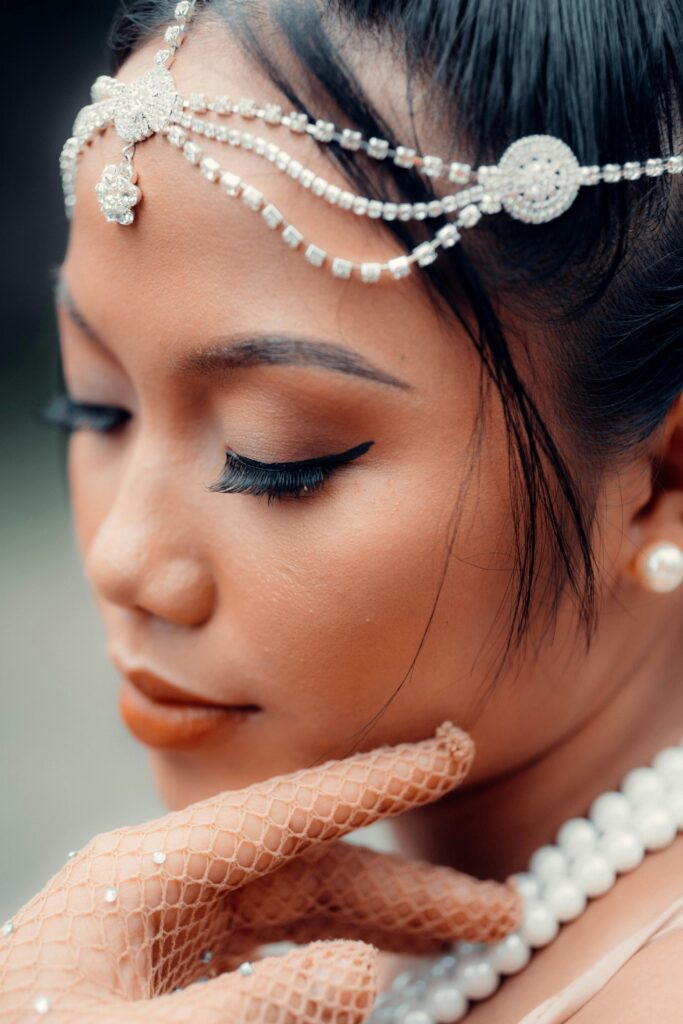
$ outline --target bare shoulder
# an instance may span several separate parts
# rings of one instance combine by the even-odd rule
[[[683,1019],[683,927],[647,944],[632,957],[627,962],[587,1005],[571,1018],[571,1024],[604,1024],[608,1021],[617,1021],[621,1024],[679,1024]]]

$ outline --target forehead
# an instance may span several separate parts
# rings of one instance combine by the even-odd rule
[[[283,329],[352,332],[358,348],[359,327],[365,343],[384,350],[390,340],[393,358],[416,367],[431,356],[439,361],[440,373],[454,346],[444,344],[443,326],[417,280],[418,268],[409,279],[372,284],[335,278],[327,265],[317,269],[283,243],[280,231],[272,229],[238,197],[228,196],[218,183],[207,182],[181,152],[158,134],[136,144],[134,162],[143,196],[130,227],[106,222],[93,191],[106,163],[118,162],[124,142],[111,127],[96,137],[80,159],[65,272],[80,305],[95,318],[106,334],[116,308],[112,329],[126,331],[126,321],[135,322],[137,336],[152,311],[155,331],[177,333],[178,319],[191,320],[197,332],[215,325],[217,318],[236,331],[259,327],[254,318],[274,317]],[[257,153],[192,134],[205,154],[261,191],[306,238],[329,253],[355,261],[385,261],[405,251],[382,223],[329,205]],[[196,21],[170,67],[177,89],[185,96],[195,92],[280,103],[287,112],[292,105],[248,58],[221,21],[209,13]],[[264,136],[332,184],[357,191],[312,137],[234,115],[223,121]],[[152,66],[164,29],[130,55],[116,77],[128,83]]]

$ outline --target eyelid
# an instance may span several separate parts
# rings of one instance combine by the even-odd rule
[[[362,455],[373,445],[375,441],[367,441],[344,452],[327,456],[320,456],[309,459],[290,462],[264,463],[239,455],[228,448],[225,452],[239,463],[258,469],[263,472],[271,472],[276,473],[284,470],[294,471],[324,465],[328,466],[343,463]]]

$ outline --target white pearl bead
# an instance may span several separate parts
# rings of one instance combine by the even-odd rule
[[[487,953],[474,952],[465,955],[460,958],[455,970],[453,981],[466,997],[473,999],[483,999],[495,992],[498,987],[500,979]]]
[[[564,923],[575,919],[584,911],[587,901],[583,889],[573,880],[569,878],[562,878],[549,883],[544,890],[543,899],[546,903],[558,921]]]
[[[632,809],[628,800],[623,794],[616,791],[608,791],[597,797],[590,806],[589,815],[590,819],[600,831],[605,832],[613,828],[628,826],[631,821]]]
[[[595,825],[586,818],[577,817],[569,820],[562,825],[557,834],[556,843],[568,857],[575,857],[582,853],[589,852],[595,848],[598,834]]]
[[[611,889],[615,881],[615,869],[602,853],[596,851],[578,857],[573,863],[570,870],[571,877],[576,881],[586,895],[592,898],[603,894]]]
[[[683,787],[678,787],[668,791],[665,798],[666,805],[672,814],[678,830],[683,830]]]
[[[532,948],[539,948],[546,945],[555,938],[559,930],[559,924],[549,908],[540,901],[529,901],[526,906],[522,923],[520,929],[520,933],[524,941]]]
[[[623,780],[621,788],[623,793],[634,807],[659,799],[663,797],[665,787],[662,778],[653,768],[641,767],[629,771]]]
[[[518,932],[513,932],[492,945],[490,955],[493,966],[500,974],[507,975],[515,974],[526,966],[530,959],[531,953],[528,945]]]
[[[427,1010],[438,1024],[453,1024],[463,1018],[467,1012],[469,1007],[468,1001],[458,987],[451,982],[441,982],[431,987],[427,995],[426,1006]]]
[[[547,883],[555,879],[565,876],[567,869],[567,859],[564,853],[554,845],[545,845],[536,850],[529,862],[529,870],[541,883]]]
[[[679,786],[683,786],[683,749],[680,747],[669,747],[657,754],[652,763],[652,767],[662,778],[666,785],[674,787]]]
[[[541,886],[537,878],[529,872],[517,872],[512,877],[516,883],[523,897],[527,899],[540,898]]]
[[[598,848],[606,857],[617,872],[622,873],[632,870],[642,862],[645,850],[643,841],[633,828],[613,829],[601,836],[598,842]]]
[[[396,1017],[403,1024],[435,1024],[432,1016],[425,1010],[418,1008],[411,1008]]]
[[[672,813],[664,803],[657,805],[639,807],[634,814],[634,827],[645,845],[646,850],[651,851],[662,849],[671,843],[677,832],[677,827]]]

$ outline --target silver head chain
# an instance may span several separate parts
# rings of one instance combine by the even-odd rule
[[[414,264],[424,268],[437,258],[439,247],[446,249],[458,243],[462,229],[473,227],[484,215],[505,211],[513,218],[531,224],[546,223],[568,210],[582,186],[683,173],[683,155],[599,166],[581,166],[569,145],[554,136],[539,134],[519,138],[506,149],[497,165],[473,168],[467,163],[447,161],[435,155],[418,155],[414,149],[374,137],[365,140],[360,132],[346,127],[339,132],[333,123],[319,118],[313,124],[304,112],[285,113],[278,103],[259,104],[252,98],[209,97],[196,92],[184,98],[178,91],[168,67],[189,30],[197,0],[180,0],[174,11],[175,21],[164,31],[164,47],[154,54],[154,66],[127,85],[107,75],[99,76],[91,87],[92,102],[81,109],[59,157],[67,217],[75,204],[75,184],[77,159],[96,135],[111,125],[125,142],[120,163],[107,165],[95,189],[102,212],[107,221],[126,226],[134,222],[134,207],[142,197],[133,160],[136,144],[157,133],[182,152],[189,163],[197,166],[202,176],[229,196],[240,198],[247,207],[260,214],[267,227],[278,231],[287,246],[302,253],[311,266],[327,266],[336,277],[349,279],[353,274],[366,283],[409,276]],[[329,254],[304,236],[263,193],[204,153],[192,134],[248,149],[263,157],[316,197],[345,211],[375,219],[409,221],[455,214],[454,218],[409,253],[384,262],[357,262]],[[414,168],[433,179],[444,178],[462,188],[430,202],[398,203],[367,198],[328,182],[265,137],[224,123],[233,116],[283,127],[296,134],[308,134],[321,143],[336,142],[346,150],[361,151],[376,160],[391,159],[399,168]],[[200,116],[212,112],[218,121]]]

